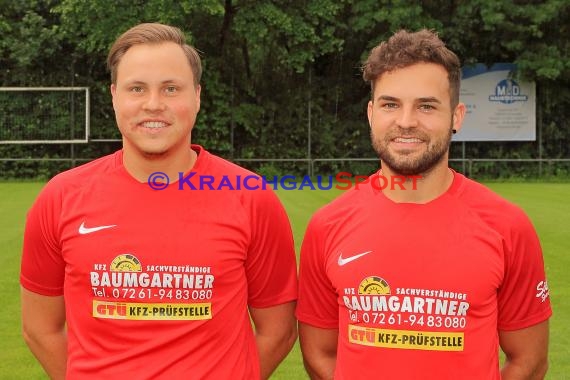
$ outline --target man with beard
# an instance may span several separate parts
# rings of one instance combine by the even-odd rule
[[[548,323],[551,312],[541,247],[533,227],[522,210],[448,167],[448,152],[452,134],[460,129],[465,113],[465,105],[459,102],[460,61],[433,32],[423,30],[415,33],[400,31],[373,49],[363,67],[364,79],[371,84],[372,93],[367,110],[373,146],[380,158],[381,170],[370,177],[368,184],[347,192],[315,214],[309,223],[301,251],[299,299],[296,313],[300,324],[299,333],[305,366],[312,379],[542,379],[547,369]],[[416,186],[379,188],[374,181],[379,176],[421,176]],[[505,353],[505,363],[499,364],[499,348]]]

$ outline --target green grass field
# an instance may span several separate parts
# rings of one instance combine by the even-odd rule
[[[562,301],[570,296],[570,282],[565,279],[565,271],[570,268],[570,240],[567,236],[570,231],[570,203],[568,199],[570,192],[570,184],[512,183],[490,183],[487,185],[506,198],[518,204],[528,213],[540,236],[545,256],[546,269],[554,308],[554,315],[551,321],[550,368],[546,379],[570,379],[570,324],[564,321],[570,320],[570,303]],[[38,183],[0,183],[0,246],[4,252],[0,257],[0,288],[4,305],[0,310],[0,335],[3,342],[0,352],[0,379],[47,379],[40,367],[25,346],[21,337],[20,324],[19,287],[18,281],[22,234],[26,212],[43,185]],[[312,191],[280,191],[279,195],[289,213],[298,250],[305,227],[312,213],[321,206],[338,195],[339,191]],[[306,379],[298,344],[272,378],[285,380]]]

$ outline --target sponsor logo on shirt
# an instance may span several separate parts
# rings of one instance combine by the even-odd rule
[[[358,286],[345,288],[341,299],[348,312],[349,326],[348,339],[350,343],[375,347],[443,351],[464,351],[464,330],[467,325],[467,313],[470,306],[465,293],[444,290],[395,287],[391,286],[387,280],[376,275],[366,277],[359,282]]]
[[[142,272],[142,267],[138,259],[134,256],[130,254],[123,254],[118,256],[112,261],[110,266],[110,270],[116,272]]]
[[[158,265],[149,265],[143,266],[139,259],[132,253],[124,253],[116,256],[109,265],[105,264],[94,264],[94,268],[90,273],[90,283],[94,298],[92,304],[92,317],[101,318],[138,320],[200,320],[213,318],[211,300],[213,296],[215,278],[211,271],[210,267],[194,266]]]
[[[540,298],[543,303],[549,296],[549,289],[548,284],[546,280],[542,281],[541,281],[537,284],[536,291],[537,289],[536,298]]]
[[[211,303],[177,304],[151,303],[133,303],[109,302],[93,300],[93,316],[99,318],[138,320],[203,320],[212,318],[211,307]]]
[[[463,351],[464,347],[464,333],[419,331],[397,330],[370,328],[361,327],[349,324],[349,342],[356,344],[377,347],[407,349],[438,351]]]
[[[383,295],[390,294],[391,292],[390,287],[386,280],[376,276],[371,276],[364,279],[359,285],[358,289],[358,293],[364,295],[370,295],[374,294]]]

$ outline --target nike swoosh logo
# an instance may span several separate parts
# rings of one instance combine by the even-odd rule
[[[356,255],[345,258],[342,257],[342,252],[339,256],[338,261],[338,265],[341,266],[342,266],[355,260],[372,252],[373,251],[367,251]]]
[[[102,230],[115,227],[117,225],[109,225],[94,227],[90,227],[92,228],[85,227],[84,223],[83,221],[81,225],[80,225],[78,230],[79,234],[88,234]]]

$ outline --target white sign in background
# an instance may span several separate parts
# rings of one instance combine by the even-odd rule
[[[517,68],[514,64],[498,63],[489,68],[482,64],[463,68],[460,95],[460,102],[465,103],[467,110],[462,129],[452,137],[454,141],[536,141],[536,86],[534,82],[521,82],[512,79],[510,73]]]

